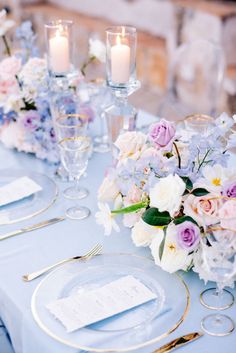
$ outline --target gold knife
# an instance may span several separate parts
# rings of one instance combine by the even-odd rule
[[[203,336],[203,333],[201,332],[194,332],[183,336],[179,337],[175,339],[163,346],[152,352],[153,353],[165,353],[169,352],[186,344],[192,341],[197,339],[202,336]]]
[[[25,232],[29,232],[43,227],[48,226],[55,223],[65,220],[65,218],[63,215],[62,217],[58,217],[47,220],[30,226],[17,230],[7,233],[1,236],[0,235],[0,240],[3,240],[8,238],[11,237],[21,234]]]

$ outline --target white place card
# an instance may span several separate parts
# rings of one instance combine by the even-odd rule
[[[1,187],[0,188],[0,206],[6,205],[10,203],[14,202],[29,196],[41,190],[42,190],[41,186],[39,185],[34,181],[25,175],[24,177],[19,178],[8,184]]]
[[[72,332],[83,327],[110,317],[147,302],[156,298],[157,296],[138,280],[131,276],[126,276],[107,284],[100,288],[86,292],[75,294],[71,296],[57,300],[47,305],[48,310],[63,324],[68,332]]]

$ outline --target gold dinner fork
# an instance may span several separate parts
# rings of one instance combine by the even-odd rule
[[[102,249],[102,245],[98,244],[95,246],[89,251],[84,255],[80,256],[75,256],[70,258],[64,259],[60,261],[42,269],[38,271],[36,271],[30,274],[23,275],[22,278],[24,281],[28,282],[44,274],[50,270],[56,268],[56,267],[68,262],[75,260],[87,260],[96,255],[100,253]]]

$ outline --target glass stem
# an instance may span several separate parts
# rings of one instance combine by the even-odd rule
[[[216,306],[219,308],[221,307],[221,301],[223,293],[223,289],[221,287],[217,286],[216,288],[217,302],[218,305]],[[218,309],[215,317],[216,324],[220,324],[221,322],[221,318],[219,309]]]
[[[77,178],[79,177],[75,178],[75,190],[77,194],[79,190],[79,178]]]

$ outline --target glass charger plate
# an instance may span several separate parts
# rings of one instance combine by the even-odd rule
[[[32,297],[31,307],[34,318],[41,329],[58,341],[72,347],[83,350],[97,352],[123,352],[141,348],[154,343],[165,337],[175,330],[184,320],[187,314],[190,303],[189,291],[185,283],[180,276],[170,274],[158,268],[151,259],[129,254],[104,254],[94,257],[86,262],[77,261],[66,264],[49,274],[37,287]],[[46,307],[52,301],[66,297],[77,292],[82,292],[97,288],[126,275],[131,275],[140,281],[157,295],[157,299],[115,316],[71,333],[67,333],[63,325],[53,317]]]
[[[42,187],[42,191],[37,192],[30,196],[15,202],[0,207],[0,225],[6,224],[10,224],[28,219],[44,211],[50,207],[55,201],[57,197],[58,193],[58,189],[54,181],[45,175],[38,173],[29,171],[9,169],[1,170],[0,175],[0,187],[5,185],[23,176],[27,176],[33,180]]]

